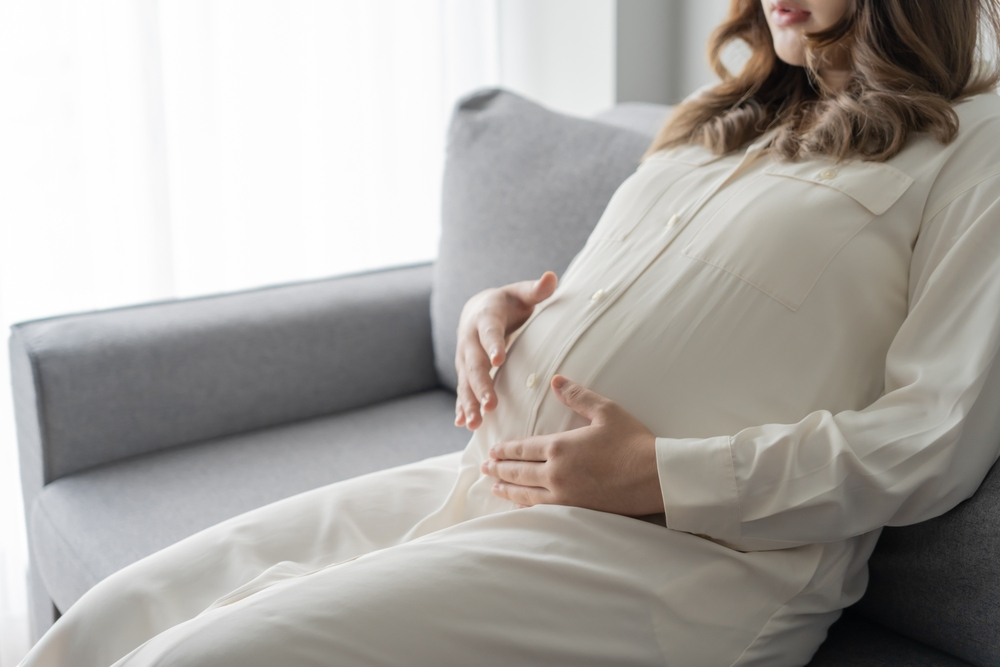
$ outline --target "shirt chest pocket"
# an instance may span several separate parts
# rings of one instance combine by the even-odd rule
[[[913,183],[913,178],[893,167],[880,163],[856,162],[839,165],[825,165],[814,162],[774,164],[750,180],[722,209],[715,211],[684,249],[684,255],[726,271],[768,295],[792,310],[797,310],[838,252],[874,218],[887,212]]]

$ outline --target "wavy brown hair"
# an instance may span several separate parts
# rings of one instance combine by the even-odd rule
[[[731,0],[729,16],[709,40],[709,60],[723,82],[678,106],[646,154],[684,144],[701,144],[719,155],[733,151],[774,128],[778,130],[771,150],[786,160],[822,155],[841,160],[852,158],[884,162],[900,152],[913,133],[926,133],[945,144],[955,138],[960,123],[952,103],[995,88],[1000,80],[998,66],[985,52],[1000,34],[1000,11],[995,0],[852,0],[844,17],[827,31],[807,35],[807,66],[786,65],[776,54],[762,4],[771,0]],[[850,81],[840,90],[826,89],[818,75],[819,64],[838,51],[848,54],[852,68]],[[725,47],[738,40],[746,42],[751,53],[741,72],[729,73],[721,58]]]

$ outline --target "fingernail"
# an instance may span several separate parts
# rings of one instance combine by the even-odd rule
[[[498,348],[493,348],[490,352],[490,358],[491,362],[495,365],[498,361],[500,352]]]
[[[488,394],[484,394],[480,402],[482,406],[485,406],[489,400],[491,396],[487,393]]]
[[[569,382],[568,379],[560,375],[556,375],[552,381],[553,386],[558,390],[560,390]]]

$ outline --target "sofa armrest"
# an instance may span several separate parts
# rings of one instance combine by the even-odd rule
[[[429,264],[306,283],[53,318],[14,325],[10,340],[11,366],[25,495],[58,478],[95,466],[165,448],[342,411],[437,386],[430,331],[429,306],[432,270]]]

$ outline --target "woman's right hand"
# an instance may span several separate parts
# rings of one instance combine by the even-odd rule
[[[505,362],[506,337],[525,323],[537,304],[552,295],[558,283],[556,275],[549,270],[538,281],[525,281],[483,291],[472,297],[463,308],[457,333],[456,366],[458,377],[455,424],[474,430],[482,424],[482,415],[496,408],[498,401],[490,372],[492,367],[498,367]]]

